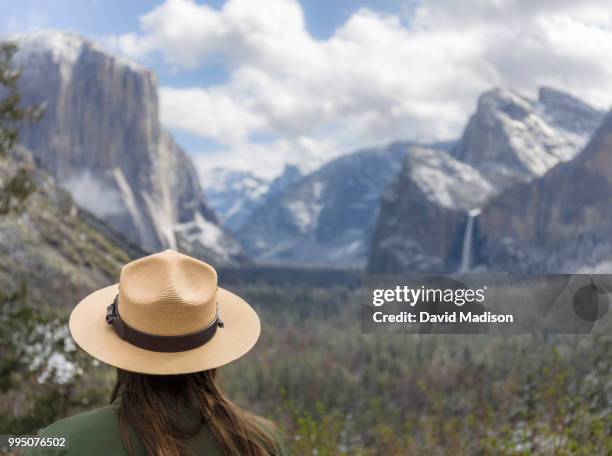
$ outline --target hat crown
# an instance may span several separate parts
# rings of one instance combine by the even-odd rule
[[[199,260],[172,250],[167,250],[128,263],[122,268],[120,277],[118,309],[122,319],[130,326],[140,331],[156,335],[171,336],[187,334],[198,331],[210,324],[216,316],[217,308],[217,273],[213,267]]]

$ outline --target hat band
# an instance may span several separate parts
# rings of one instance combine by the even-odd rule
[[[201,330],[183,335],[171,336],[165,336],[146,333],[138,330],[130,326],[124,322],[119,314],[118,305],[118,294],[112,304],[107,307],[106,322],[113,327],[116,334],[123,340],[137,347],[147,350],[157,352],[180,352],[189,350],[200,347],[210,341],[215,334],[218,327],[223,327],[224,325],[218,314],[218,307],[215,317],[211,323]]]

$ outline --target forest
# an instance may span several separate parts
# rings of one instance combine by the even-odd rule
[[[611,426],[612,336],[606,335],[495,336],[485,335],[365,335],[360,332],[358,289],[349,283],[308,284],[274,284],[269,280],[259,280],[247,285],[239,282],[225,286],[244,296],[259,311],[264,331],[252,354],[220,370],[227,390],[240,404],[276,422],[293,454],[341,455],[470,454],[547,455],[572,454],[581,455],[608,454],[612,449]],[[55,420],[106,403],[115,377],[114,369],[94,361],[75,347],[66,330],[68,310],[35,305],[29,301],[25,286],[17,294],[2,297],[0,344],[3,360],[0,373],[1,403],[0,430],[20,434],[33,433]]]

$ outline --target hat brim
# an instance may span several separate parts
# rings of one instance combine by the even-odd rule
[[[202,346],[188,351],[167,353],[149,351],[135,346],[121,339],[105,320],[107,306],[111,304],[118,292],[118,283],[96,291],[82,300],[72,311],[69,322],[69,329],[76,343],[86,352],[100,361],[124,370],[141,373],[159,375],[182,374],[212,369],[226,364],[246,354],[257,342],[261,329],[259,317],[251,306],[238,296],[219,287],[218,292],[218,306],[220,319],[224,322],[224,327],[218,329],[212,339]]]

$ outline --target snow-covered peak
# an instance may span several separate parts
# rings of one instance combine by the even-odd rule
[[[247,192],[252,195],[266,193],[268,181],[264,178],[259,176],[249,171],[230,169],[220,167],[216,167],[212,169],[204,172],[202,178],[204,189],[208,192],[238,191],[243,192]]]
[[[549,121],[570,132],[586,137],[590,136],[602,121],[603,113],[593,107],[573,96],[551,88],[543,87],[539,89],[538,100],[539,104],[543,109],[543,114]]]
[[[298,181],[303,176],[296,165],[287,164],[279,176],[272,179],[260,176],[250,171],[217,167],[202,172],[202,185],[211,205],[222,221],[229,229],[235,231],[239,229],[252,212],[268,200],[277,196],[288,187]]]
[[[268,191],[267,198],[272,197],[280,193],[286,188],[299,180],[303,176],[298,166],[289,164],[286,164],[281,174],[272,181],[270,183]]]
[[[231,230],[237,229],[256,207],[262,203],[268,193],[270,181],[249,171],[216,167],[202,173],[201,182],[210,204],[223,223]]]
[[[56,62],[64,62],[70,64],[74,64],[84,46],[93,44],[80,35],[72,32],[51,30],[40,30],[23,34],[17,35],[14,38],[18,45],[22,56],[24,55],[43,52],[52,54]]]
[[[302,177],[293,168],[288,167],[277,182],[293,176],[298,179],[273,196],[271,189],[264,203],[255,210],[235,234],[253,259],[264,262],[317,265],[321,264],[356,267],[363,266],[367,257],[370,239],[379,208],[382,193],[397,175],[408,151],[408,145],[397,143],[386,147],[365,149],[336,158],[315,171]]]
[[[100,45],[77,33],[64,30],[45,29],[13,35],[10,39],[18,45],[18,51],[15,57],[15,62],[18,66],[31,65],[49,56],[51,61],[59,66],[63,77],[69,77],[75,64],[84,51],[89,50],[97,52],[104,55],[108,58],[114,60],[117,64],[125,66],[136,72],[147,72],[148,70],[131,60],[121,56],[114,55]]]
[[[513,119],[519,120],[530,114],[533,108],[532,101],[518,93],[512,90],[504,88],[496,88],[482,94],[478,102],[477,112],[484,116],[495,115],[499,113],[503,113]]]
[[[484,93],[479,99],[476,112],[471,118],[460,141],[453,150],[454,156],[478,169],[485,177],[501,188],[520,182],[525,182],[542,175],[558,163],[570,160],[582,149],[591,135],[603,118],[603,112],[598,111],[569,95],[550,89],[542,89],[538,100],[529,98],[509,89],[497,88]]]
[[[410,150],[403,172],[409,175],[411,180],[420,188],[426,198],[439,205],[451,209],[459,209],[467,211],[479,207],[494,194],[494,188],[477,170],[469,165],[455,159],[446,152],[423,147],[415,147]]]

